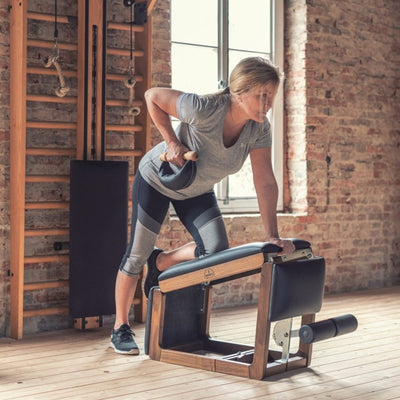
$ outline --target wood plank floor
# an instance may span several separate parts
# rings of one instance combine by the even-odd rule
[[[381,400],[400,399],[400,287],[360,292],[325,297],[322,311],[316,316],[319,320],[351,312],[358,318],[359,326],[356,332],[314,344],[311,367],[272,377],[262,381],[257,381],[153,361],[142,353],[139,357],[118,355],[108,346],[110,326],[84,332],[71,330],[40,334],[17,341],[0,337],[0,399],[39,399],[43,400],[64,399],[152,399],[196,400],[201,399],[256,399],[281,400],[301,399],[360,400]],[[211,326],[214,337],[252,343],[255,317],[255,306],[214,311]],[[144,334],[144,325],[135,325],[137,343],[143,350]]]

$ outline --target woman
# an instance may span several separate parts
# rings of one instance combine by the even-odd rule
[[[116,282],[116,320],[111,336],[111,346],[120,354],[140,354],[127,318],[140,273],[147,259],[148,272],[145,283],[146,296],[152,286],[157,285],[159,274],[170,266],[228,248],[228,240],[223,220],[213,190],[214,184],[230,174],[237,172],[242,166],[246,158],[250,154],[254,182],[265,233],[265,240],[282,247],[282,253],[289,253],[295,250],[291,241],[279,237],[276,214],[278,190],[271,163],[271,131],[266,115],[271,108],[279,86],[280,78],[278,70],[266,60],[258,57],[243,59],[232,71],[227,89],[214,94],[202,96],[165,88],[152,88],[146,92],[145,97],[148,110],[153,121],[164,140],[147,153],[141,161],[135,179],[132,198],[133,208],[131,240],[120,266]],[[183,154],[192,149],[199,154],[196,177],[190,186],[181,190],[171,190],[162,185],[158,177],[161,153],[166,153],[167,161],[180,168],[185,162]],[[168,252],[153,248],[170,204],[172,203],[180,219],[195,241]],[[182,121],[174,132],[170,121],[170,115]]]

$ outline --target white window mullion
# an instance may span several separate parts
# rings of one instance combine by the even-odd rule
[[[275,176],[278,184],[279,192],[277,210],[283,210],[283,169],[284,165],[283,152],[284,111],[283,90],[284,85],[282,83],[277,94],[272,112],[272,116],[271,120],[273,129],[273,137],[272,160]],[[283,1],[279,0],[274,0],[272,3],[271,22],[272,32],[271,38],[272,62],[279,67],[280,71],[283,72],[284,68],[284,10]]]

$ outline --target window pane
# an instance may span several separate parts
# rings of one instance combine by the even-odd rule
[[[228,177],[228,195],[230,199],[235,198],[252,198],[256,197],[256,193],[254,188],[252,170],[251,166],[250,157],[248,157],[245,163],[240,171],[235,174]]]
[[[214,47],[218,45],[218,1],[214,0],[171,0],[171,40],[177,42],[189,43],[205,45]]]
[[[228,54],[229,60],[229,74],[238,62],[244,58],[248,57],[252,57],[256,56],[265,58],[269,58],[269,54],[265,53],[247,52],[243,51],[229,50]]]
[[[172,87],[179,90],[201,94],[211,93],[217,90],[218,85],[217,78],[218,59],[217,54],[217,49],[213,48],[178,44],[173,43],[171,48],[172,70]]]
[[[231,49],[246,50],[257,52],[265,52],[270,53],[271,49],[270,24],[271,26],[270,11],[271,7],[270,0],[253,0],[246,2],[242,0],[229,0],[229,46]]]

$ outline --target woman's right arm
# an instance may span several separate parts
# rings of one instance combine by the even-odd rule
[[[145,92],[145,98],[148,111],[153,122],[161,134],[167,145],[167,160],[179,166],[184,164],[183,154],[189,150],[186,146],[182,145],[176,136],[171,123],[170,116],[177,118],[177,108],[176,106],[178,98],[182,93],[181,91],[167,88],[159,88],[155,87],[150,89]]]

